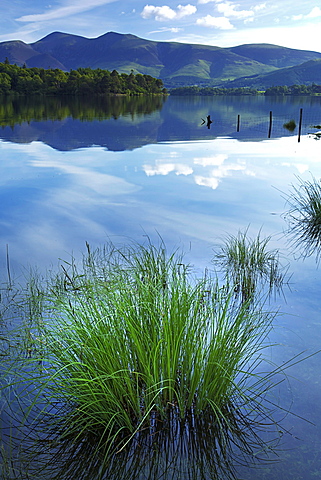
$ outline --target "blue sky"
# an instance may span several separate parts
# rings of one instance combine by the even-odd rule
[[[321,51],[320,33],[321,25],[321,5],[315,0],[259,0],[255,1],[245,0],[184,0],[52,0],[48,2],[41,0],[1,0],[0,31],[0,41],[21,40],[27,43],[32,43],[54,31],[59,31],[93,38],[110,31],[121,33],[130,33],[146,39],[160,41],[175,41],[187,43],[198,43],[226,47],[250,43],[270,43],[294,48]]]

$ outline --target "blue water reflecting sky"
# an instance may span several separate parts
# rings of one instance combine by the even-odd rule
[[[132,151],[111,152],[99,147],[61,152],[39,142],[24,144],[1,142],[1,192],[0,234],[2,253],[8,243],[12,259],[24,265],[25,261],[44,265],[68,253],[82,251],[86,241],[99,245],[108,238],[114,239],[129,238],[139,241],[145,233],[153,236],[157,232],[172,245],[179,244],[189,248],[190,241],[196,258],[205,260],[213,243],[227,233],[234,233],[249,226],[255,234],[261,227],[266,235],[276,235],[283,231],[284,225],[281,215],[285,209],[285,202],[282,196],[296,180],[296,175],[307,178],[320,175],[320,143],[305,135],[299,144],[294,136],[256,142],[242,142],[229,138],[218,138],[206,141],[163,143],[148,145]]]
[[[15,143],[0,141],[1,174],[0,179],[0,264],[5,275],[6,246],[8,244],[12,268],[18,273],[19,266],[36,265],[41,269],[57,264],[59,258],[68,260],[72,254],[77,258],[85,249],[85,241],[96,247],[108,240],[122,244],[130,240],[144,241],[146,234],[155,239],[159,234],[170,248],[181,247],[187,252],[188,259],[199,267],[209,266],[214,246],[228,233],[234,234],[247,228],[253,236],[261,229],[263,235],[272,235],[271,248],[279,248],[290,264],[290,270],[293,274],[291,290],[286,290],[286,302],[279,300],[285,314],[277,318],[272,337],[282,347],[271,352],[271,360],[279,364],[301,351],[306,351],[308,355],[318,350],[321,343],[321,331],[319,291],[320,273],[313,259],[297,261],[287,246],[284,234],[285,224],[282,215],[286,209],[284,195],[299,178],[321,177],[320,151],[321,143],[304,134],[299,144],[295,135],[268,140],[244,141],[226,137],[212,138],[206,140],[157,143],[151,143],[133,150],[110,151],[100,146],[63,151],[54,149],[43,142]],[[303,457],[310,465],[304,475],[295,478],[311,479],[321,467],[320,461],[312,462],[321,445],[320,406],[320,356],[315,356],[291,370],[297,381],[279,388],[288,405],[293,400],[294,411],[316,424],[312,426],[293,416],[287,417],[284,425],[288,432],[286,444],[298,453],[284,455],[279,478],[294,478],[283,472],[304,472]],[[244,478],[266,479],[264,472],[252,474],[246,471]]]

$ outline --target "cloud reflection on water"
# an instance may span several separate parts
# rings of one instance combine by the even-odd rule
[[[227,232],[234,232],[250,224],[256,230],[264,225],[267,235],[283,229],[280,216],[285,206],[279,190],[284,191],[293,181],[297,173],[308,175],[311,170],[316,177],[320,173],[319,160],[319,144],[304,136],[299,145],[293,136],[279,139],[259,142],[241,142],[226,137],[206,141],[163,143],[146,146],[134,151],[110,152],[100,147],[61,152],[39,142],[23,144],[0,143],[2,161],[1,190],[2,203],[5,207],[0,215],[2,245],[9,244],[15,258],[22,263],[25,258],[42,263],[53,260],[71,251],[82,251],[86,241],[101,244],[108,237],[127,237],[139,240],[144,233],[158,232],[171,243],[191,242],[203,251],[208,252],[213,241]]]

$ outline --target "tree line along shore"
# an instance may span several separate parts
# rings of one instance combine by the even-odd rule
[[[301,95],[321,95],[321,85],[311,84],[312,85],[271,86],[264,90],[248,87],[237,87],[233,88],[204,86],[182,86],[166,89],[162,80],[146,74],[120,73],[115,70],[111,71],[103,69],[80,68],[68,72],[58,69],[47,69],[34,67],[29,68],[24,65],[22,67],[9,63],[7,58],[0,66],[0,94],[4,95],[13,94],[28,95],[32,94],[55,95],[98,95],[126,95],[167,94],[179,96],[208,95]]]
[[[313,85],[302,85],[280,86],[273,86],[269,87],[264,90],[248,87],[237,87],[233,88],[221,87],[211,87],[189,86],[183,86],[174,88],[169,91],[171,95],[189,96],[196,95],[208,96],[215,95],[264,95],[268,95],[272,96],[276,95],[280,96],[291,95],[321,95],[321,85],[311,84]]]
[[[166,90],[161,80],[148,75],[129,73],[131,74],[119,73],[115,70],[111,72],[107,70],[102,69],[80,68],[66,72],[59,69],[29,68],[25,66],[20,67],[16,65],[12,65],[6,60],[4,63],[0,63],[0,94],[42,94],[46,95],[59,94],[79,95],[106,94],[114,95],[118,94],[127,95],[154,94],[166,94]]]

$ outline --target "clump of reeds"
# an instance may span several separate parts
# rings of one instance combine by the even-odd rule
[[[267,294],[280,293],[285,282],[287,282],[287,268],[281,265],[279,251],[275,249],[270,250],[268,247],[271,237],[262,238],[260,233],[254,238],[249,237],[246,229],[244,232],[239,231],[236,236],[232,235],[228,235],[222,245],[215,249],[212,261],[215,266],[223,275],[225,283],[229,288],[234,288],[235,295],[240,298],[243,303],[255,298],[258,293],[262,293],[264,289],[267,289]]]
[[[302,257],[316,256],[317,264],[320,260],[321,250],[321,182],[312,176],[311,180],[304,180],[297,177],[298,182],[297,186],[292,184],[292,190],[289,194],[284,194],[287,204],[289,208],[284,215],[284,217],[288,224],[287,234],[290,240],[290,244],[294,249],[295,252],[299,252]]]
[[[51,317],[45,331],[54,383],[50,384],[55,393],[73,401],[76,406],[77,430],[81,430],[81,424],[93,431],[103,426],[104,430],[134,432],[150,421],[150,417],[156,413],[159,418],[165,418],[168,409],[176,408],[182,420],[192,409],[195,416],[211,408],[220,419],[220,413],[229,403],[238,390],[234,381],[257,348],[257,341],[270,325],[270,317],[260,312],[250,311],[246,308],[234,308],[231,293],[221,289],[216,281],[209,278],[191,279],[189,269],[180,256],[167,254],[163,245],[159,248],[151,246],[112,251],[106,266],[86,264],[89,272],[69,278],[71,290],[57,297],[55,322]]]
[[[295,120],[291,119],[291,120],[283,124],[283,127],[289,131],[292,132],[294,131],[296,127],[296,123]]]
[[[131,452],[136,456],[142,441],[151,448],[158,448],[153,439],[166,431],[176,445],[175,432],[185,432],[183,444],[188,451],[199,428],[208,429],[209,436],[216,431],[216,438],[203,446],[220,452],[222,471],[228,471],[229,453],[235,444],[242,451],[255,457],[256,447],[261,453],[266,445],[255,436],[255,429],[268,421],[269,413],[264,404],[264,397],[273,384],[274,371],[259,373],[274,314],[262,310],[254,301],[255,286],[259,278],[269,276],[276,265],[273,261],[268,270],[250,271],[252,280],[245,282],[244,272],[235,264],[228,267],[237,271],[232,288],[221,287],[216,279],[206,274],[196,279],[180,252],[168,253],[162,241],[159,246],[134,245],[119,249],[110,244],[92,252],[88,244],[82,268],[78,269],[73,261],[63,266],[61,274],[47,282],[47,292],[39,292],[38,283],[29,283],[34,305],[29,312],[37,318],[37,330],[28,329],[32,339],[32,350],[15,364],[12,370],[17,377],[14,383],[19,386],[19,399],[26,414],[24,422],[31,432],[23,445],[29,445],[30,438],[36,438],[35,446],[28,447],[29,456],[28,471],[32,473],[37,455],[42,452],[43,472],[50,465],[61,465],[60,471],[52,471],[50,478],[63,478],[63,469],[67,471],[67,478],[87,478],[78,467],[72,467],[74,459],[91,449],[91,467],[100,473],[89,478],[105,478],[102,469],[109,469],[115,455]],[[235,285],[243,289],[242,302],[235,304]],[[261,250],[267,243],[257,238],[256,250]]]

